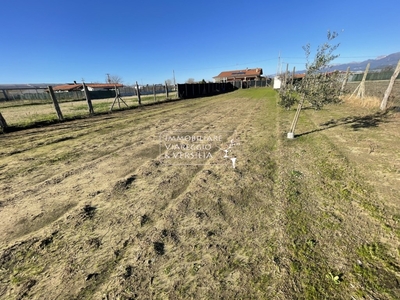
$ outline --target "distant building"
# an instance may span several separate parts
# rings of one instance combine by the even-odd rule
[[[124,86],[122,84],[114,83],[116,84],[108,83],[105,84],[101,83],[85,83],[89,91],[105,91],[112,90],[116,87],[120,88]],[[55,86],[53,86],[53,90],[56,92],[60,92],[79,91],[83,91],[83,84],[74,83],[72,84],[67,84]]]
[[[9,100],[16,100],[21,99],[21,95],[28,94],[41,94],[46,92],[47,88],[47,87],[52,84],[42,83],[38,83],[40,84],[0,84],[0,101],[4,100],[8,101]]]
[[[229,71],[225,71],[221,72],[218,76],[212,77],[214,78],[214,82],[225,82],[240,81],[244,81],[261,80],[261,75],[263,75],[263,71],[262,68],[256,68],[254,69],[237,70]]]

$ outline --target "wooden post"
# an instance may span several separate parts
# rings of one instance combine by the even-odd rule
[[[385,92],[384,97],[381,103],[380,108],[382,110],[386,110],[387,106],[388,99],[391,93],[394,83],[400,72],[400,59],[393,74],[390,80],[389,85],[386,91]]]
[[[288,78],[288,63],[286,66],[286,70],[284,74],[283,73],[283,78],[281,82],[281,87],[282,89],[286,89]]]
[[[63,120],[63,116],[57,100],[53,90],[52,86],[48,86],[49,93],[54,105],[58,118],[61,122]]]
[[[303,93],[301,100],[298,105],[295,116],[293,120],[288,134],[287,133],[287,138],[292,139],[295,137],[294,132],[295,134],[295,129],[297,125],[300,113],[304,104],[305,98],[305,94]],[[307,80],[307,79],[309,79],[305,76],[302,80],[302,83],[303,85],[304,83],[306,91],[309,84]]]
[[[293,87],[295,72],[295,67],[293,67],[293,69],[291,81],[291,86]]]
[[[165,87],[166,95],[166,99],[170,98],[169,97],[169,94],[167,82],[165,80]]]
[[[115,84],[114,86],[115,94],[115,98],[113,104],[114,104],[117,99],[118,103],[118,107],[121,108],[119,98],[120,98],[119,93],[119,91],[117,87],[116,86]],[[112,110],[112,106],[111,109],[109,110]]]
[[[350,72],[350,67],[348,67],[346,71],[346,74],[342,84],[341,91],[340,89],[340,94],[342,94],[344,90],[348,80]]]
[[[289,64],[287,64],[286,67],[285,77],[284,86],[286,89],[288,79],[289,71]]]
[[[120,102],[122,101],[126,106],[127,107],[129,107],[125,101],[120,97],[120,93],[118,88],[115,84],[114,86],[115,92],[115,98],[110,108],[110,110],[111,112],[116,102],[118,102],[118,107],[121,108]]]
[[[368,63],[363,76],[361,83],[360,83],[357,95],[358,98],[364,98],[365,92],[365,81],[370,67],[370,63]]]
[[[304,103],[305,96],[303,95],[301,100],[299,104],[298,105],[295,116],[293,120],[287,137],[291,139],[294,138],[295,129],[297,125],[300,113],[302,109],[302,107]]]
[[[0,112],[0,128],[1,128],[3,132],[5,132],[8,126],[5,119],[4,118]]]
[[[137,80],[136,82],[136,88],[138,103],[138,105],[141,105],[141,99],[140,90]]]
[[[2,91],[7,102],[8,100],[9,102],[9,96],[8,98],[7,92],[4,88]]]
[[[365,89],[365,82],[366,78],[370,65],[370,63],[369,62],[365,70],[362,81],[361,82],[356,88],[349,98],[349,99],[353,97],[353,96],[357,91],[357,97],[362,98],[364,97]]]
[[[86,99],[88,106],[90,116],[91,115],[95,114],[94,113],[93,105],[92,104],[90,95],[87,87],[85,83],[84,82],[82,83]]]

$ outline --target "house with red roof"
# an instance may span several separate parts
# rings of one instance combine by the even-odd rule
[[[241,70],[225,71],[221,72],[218,76],[213,77],[215,82],[225,82],[240,81],[244,81],[261,80],[261,75],[263,75],[263,71],[262,68],[258,68],[250,69],[246,68],[248,69]]]

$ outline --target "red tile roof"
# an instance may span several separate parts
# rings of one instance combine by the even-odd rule
[[[81,84],[66,84],[64,85],[55,86],[54,85],[53,90],[58,91],[78,91],[83,89],[83,85]],[[108,84],[90,83],[86,83],[86,86],[93,88],[113,89],[114,89],[115,85],[117,87],[123,87],[123,85],[121,84]]]
[[[262,68],[257,68],[253,69],[237,70],[230,71],[226,71],[222,72],[217,76],[213,77],[214,78],[235,78],[254,77],[258,77],[262,75],[263,73]]]
[[[295,79],[297,79],[304,78],[306,74],[296,74],[292,77]]]

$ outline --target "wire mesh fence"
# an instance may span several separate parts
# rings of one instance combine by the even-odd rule
[[[53,91],[55,102],[52,98],[48,88],[38,88],[33,90],[23,89],[7,89],[0,89],[0,111],[5,120],[7,120],[8,128],[13,128],[35,126],[35,124],[40,124],[57,122],[62,119],[74,119],[93,113],[97,114],[108,113],[113,110],[122,110],[155,103],[159,103],[175,99],[184,99],[188,98],[209,96],[232,91],[239,88],[262,87],[269,86],[266,81],[258,80],[260,81],[238,81],[226,83],[207,83],[168,85],[162,84],[127,86],[116,89],[100,90],[93,90],[88,92],[90,101],[87,100],[85,92],[80,90],[70,91]],[[59,105],[61,113],[57,116],[55,107]],[[93,111],[88,111],[88,106],[93,106]]]
[[[367,74],[366,79],[367,81],[384,80],[390,80],[393,74],[393,71],[389,71],[387,72],[371,72]],[[358,74],[353,74],[349,76],[349,81],[361,81],[363,77],[364,73],[356,73]],[[398,78],[396,79],[400,79],[400,75],[396,77]]]

